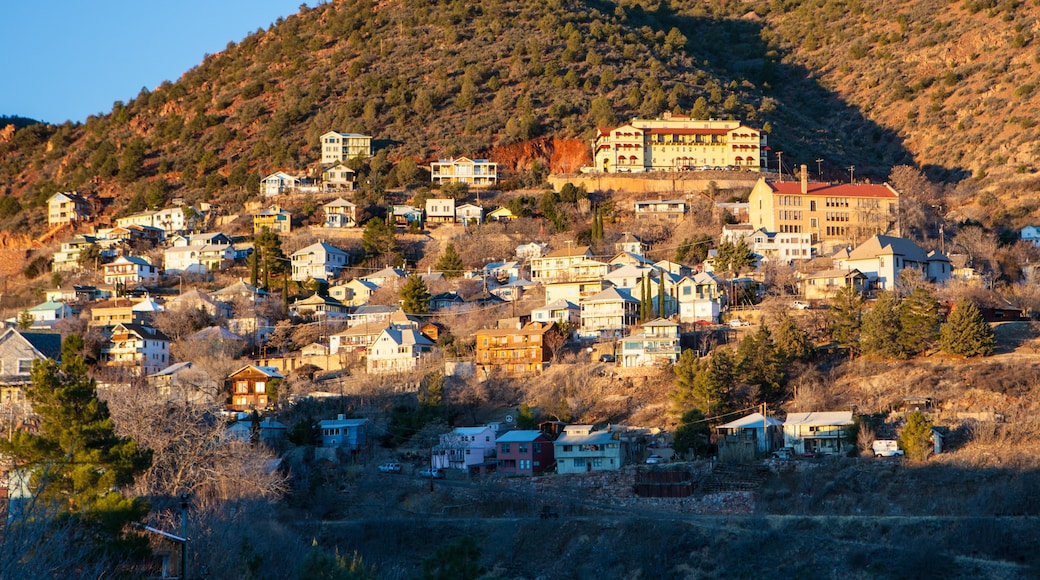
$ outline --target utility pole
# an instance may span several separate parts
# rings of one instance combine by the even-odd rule
[[[850,184],[854,184],[855,183],[854,178],[854,174],[855,166],[853,165],[849,167],[850,175]]]
[[[823,159],[819,157],[816,161],[818,165],[818,180],[819,178],[822,182],[822,163]]]
[[[188,508],[189,504],[188,499],[188,495],[185,493],[180,496],[181,501],[180,505],[181,509],[181,535],[184,540],[181,544],[181,565],[180,576],[181,580],[185,580],[188,578],[187,569],[187,543]]]
[[[783,180],[783,175],[782,158],[783,152],[778,150],[776,154],[778,158],[778,165],[779,181],[782,182]]]

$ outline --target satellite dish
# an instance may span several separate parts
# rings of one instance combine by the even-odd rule
[[[505,422],[508,423],[513,423],[514,419],[512,415],[506,415],[505,418]]]

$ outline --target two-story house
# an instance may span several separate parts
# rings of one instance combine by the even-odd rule
[[[612,471],[621,469],[624,456],[619,432],[609,430],[595,431],[592,425],[568,425],[553,444],[558,474],[584,473],[594,471]]]
[[[486,377],[497,369],[500,373],[510,376],[519,376],[541,372],[548,367],[553,355],[551,348],[555,340],[560,347],[560,332],[555,323],[531,322],[518,329],[484,329],[476,331],[476,363],[481,376]]]
[[[210,245],[175,246],[168,248],[163,252],[164,270],[166,274],[171,275],[203,273],[220,271],[234,263],[234,248],[230,245]]]
[[[106,285],[122,285],[129,287],[146,284],[156,284],[160,278],[156,267],[145,258],[141,257],[123,255],[110,263],[102,265],[103,278]]]
[[[228,375],[228,381],[231,386],[231,402],[230,409],[238,411],[248,411],[256,409],[265,409],[272,405],[277,399],[277,386],[284,377],[276,368],[253,365],[247,365]]]
[[[484,187],[496,184],[498,176],[496,163],[483,159],[470,159],[466,157],[462,157],[455,159],[440,160],[431,163],[431,181],[436,184],[453,183],[465,183],[474,187]]]
[[[640,302],[631,296],[627,291],[614,288],[609,288],[593,296],[582,300],[579,305],[581,309],[581,320],[579,335],[585,338],[608,337],[621,337],[626,329],[636,323],[639,312]]]
[[[368,348],[366,360],[366,371],[373,374],[382,373],[402,372],[416,369],[421,358],[431,353],[435,345],[431,340],[416,330],[411,329],[385,328],[376,340]]]
[[[22,420],[27,419],[31,411],[29,404],[25,397],[23,388],[31,382],[31,374],[34,360],[61,360],[61,335],[56,332],[23,331],[11,328],[0,334],[0,415]]]
[[[451,224],[456,222],[456,201],[451,198],[428,198],[425,207],[426,221],[429,223],[446,223]]]
[[[845,256],[839,253],[835,260],[838,269],[857,270],[865,274],[874,288],[881,290],[895,290],[899,278],[900,272],[905,269],[917,270],[926,281],[940,284],[949,279],[952,273],[952,267],[949,258],[937,251],[926,252],[909,239],[890,236],[874,235],[858,246]]]
[[[622,356],[621,361],[623,367],[651,366],[665,363],[674,364],[678,359],[680,353],[679,334],[678,324],[664,319],[656,319],[640,326],[639,331],[632,334],[622,340]]]
[[[337,199],[324,205],[323,208],[325,219],[324,226],[328,228],[347,228],[358,227],[357,205],[342,198]]]
[[[634,213],[637,220],[658,220],[672,222],[678,222],[684,220],[686,209],[686,205],[685,200],[679,199],[658,199],[656,200],[647,200],[634,202]]]
[[[350,257],[348,253],[325,242],[317,242],[294,252],[290,257],[292,268],[292,280],[297,281],[304,281],[311,279],[326,281],[336,278],[349,263]]]
[[[713,322],[718,322],[723,298],[723,293],[718,280],[714,275],[704,272],[699,272],[690,276],[685,276],[676,283],[674,291],[678,302],[678,310],[680,322],[689,323],[700,321]]]
[[[790,413],[785,420],[783,426],[784,445],[793,448],[796,453],[841,453],[855,446],[855,443],[848,443],[848,431],[854,423],[851,411],[839,411],[837,412],[824,412]]]
[[[456,206],[456,222],[466,225],[478,225],[484,222],[484,211],[482,207],[474,204],[467,203]]]
[[[842,288],[851,287],[860,295],[865,294],[869,287],[868,277],[857,269],[848,270],[842,269],[829,269],[816,272],[798,274],[797,288],[801,296],[809,300],[828,300],[834,297]]]
[[[138,376],[144,376],[158,372],[167,367],[170,361],[169,351],[170,339],[160,331],[148,326],[121,323],[115,325],[107,342],[102,345],[99,358],[106,367],[125,369]]]
[[[372,156],[371,136],[352,133],[343,133],[331,131],[320,136],[321,146],[321,163],[325,165],[342,163],[355,158],[367,158]]]
[[[268,197],[292,193],[296,191],[299,187],[301,182],[300,178],[293,176],[281,171],[279,171],[265,177],[260,180],[260,194],[265,197]]]
[[[440,435],[438,444],[432,448],[431,466],[435,468],[444,468],[467,469],[472,466],[485,463],[489,459],[495,457],[496,445],[496,432],[486,425],[476,427],[456,427],[451,432]]]
[[[599,272],[599,277],[592,273],[584,277],[581,273],[588,270],[581,265],[594,259],[590,246],[579,246],[557,249],[543,256],[530,258],[531,277],[532,281],[544,283],[548,282],[587,279],[592,277],[601,278],[606,271]]]
[[[48,200],[48,225],[53,226],[81,221],[90,218],[92,206],[89,200],[76,192],[59,192],[51,196]]]
[[[559,324],[567,323],[576,328],[580,323],[580,307],[574,303],[564,299],[558,299],[542,307],[531,310],[531,320],[535,322],[547,323],[552,322]]]
[[[554,461],[554,446],[552,441],[544,432],[537,430],[511,430],[499,436],[496,443],[498,464],[497,472],[509,476],[531,476],[539,474],[550,468]]]
[[[291,233],[292,224],[291,226],[292,213],[277,206],[270,206],[270,207],[253,214],[253,233],[258,234],[266,229],[279,234]]]
[[[353,191],[355,187],[356,175],[355,171],[341,163],[322,171],[322,187],[325,192],[330,192]]]

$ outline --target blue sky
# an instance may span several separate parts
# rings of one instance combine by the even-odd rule
[[[165,80],[176,81],[183,73],[200,63],[205,54],[222,51],[230,40],[237,42],[255,30],[267,27],[278,18],[299,12],[300,0],[95,0],[10,0],[0,10],[0,115],[15,115],[54,123],[85,120],[88,115],[110,112],[115,101],[127,102],[138,95],[142,87],[153,89]]]

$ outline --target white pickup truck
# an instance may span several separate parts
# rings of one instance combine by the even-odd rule
[[[875,440],[872,445],[872,449],[876,458],[887,457],[900,456],[904,455],[904,451],[900,449],[896,440]]]

